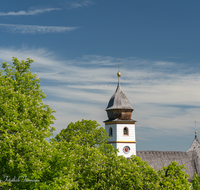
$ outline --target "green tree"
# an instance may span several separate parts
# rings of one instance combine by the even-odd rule
[[[155,189],[159,190],[164,189],[189,189],[191,184],[187,181],[188,175],[183,171],[184,167],[179,165],[175,162],[173,162],[167,167],[165,167],[160,170],[156,170],[148,165],[148,163],[143,161],[137,156],[133,156],[129,159],[122,156],[117,156],[116,151],[113,146],[107,144],[106,140],[108,137],[103,128],[101,133],[98,130],[98,124],[94,121],[83,120],[75,123],[71,123],[68,127],[71,126],[68,130],[66,129],[56,136],[56,139],[52,139],[56,145],[57,149],[59,150],[57,154],[61,159],[56,157],[54,165],[59,165],[60,170],[57,167],[57,174],[53,177],[60,176],[61,184],[65,186],[64,180],[72,179],[71,182],[72,186],[67,185],[69,189],[87,189],[94,190],[107,189],[140,190]],[[98,133],[101,138],[101,143],[95,140],[95,136]],[[65,158],[61,156],[65,154]],[[62,170],[62,174],[58,173]]]
[[[72,151],[71,147],[76,147],[74,145],[72,146],[71,142],[69,142],[63,141],[58,143],[58,142],[53,139],[52,139],[50,143],[51,147],[48,151],[50,152],[47,158],[46,162],[44,162],[43,167],[42,173],[40,177],[41,181],[45,182],[42,184],[35,184],[38,189],[52,190],[63,189],[61,190],[70,189],[77,189],[77,185],[74,181],[74,173],[76,165],[74,163],[75,157],[77,156],[73,150]]]
[[[159,183],[163,190],[164,189],[184,189],[189,190],[191,185],[188,181],[189,175],[182,169],[187,169],[183,166],[185,165],[178,165],[175,161],[171,163],[166,167],[164,167],[158,171],[160,178],[160,179]]]
[[[192,183],[191,181],[193,189],[196,190],[200,190],[200,179],[198,174],[196,173],[194,173]]]
[[[75,123],[70,123],[67,128],[62,130],[55,138],[59,145],[58,146],[61,150],[64,149],[65,154],[71,154],[72,159],[70,159],[74,166],[73,173],[73,182],[77,185],[77,189],[133,189],[154,188],[158,186],[158,180],[156,182],[152,180],[154,178],[159,180],[159,177],[155,170],[149,166],[139,158],[135,157],[129,160],[122,156],[117,156],[116,151],[113,146],[107,144],[107,140],[108,136],[104,128],[99,128],[99,124],[95,121],[87,120],[83,120]]]
[[[87,145],[78,145],[72,141],[67,152],[71,151],[72,158],[70,163],[73,163],[73,181],[78,189],[86,189],[97,190],[112,189],[114,190],[119,189],[123,190],[140,189],[142,190],[147,189],[155,189],[159,188],[159,176],[156,170],[150,167],[147,163],[143,161],[138,157],[134,157],[128,160],[122,156],[117,156],[117,155],[113,147],[113,151],[108,154],[103,153],[100,147],[91,147]]]
[[[89,120],[85,120],[83,119],[82,121],[78,121],[74,123],[71,122],[67,127],[66,129],[61,130],[61,131],[55,138],[58,142],[62,140],[64,140],[68,142],[73,141],[71,140],[76,141],[77,144],[82,145],[86,145],[90,147],[101,146],[107,144],[108,135],[104,128],[98,126],[101,126],[95,121]]]
[[[30,66],[33,60],[29,58],[25,61],[24,60],[20,61],[16,58],[13,58],[13,66],[11,66],[7,63],[3,62],[2,66],[4,70],[0,70],[0,100],[1,104],[0,111],[0,163],[0,180],[5,181],[6,175],[10,179],[17,179],[25,175],[29,179],[38,180],[42,174],[43,167],[43,163],[45,163],[49,155],[50,144],[45,139],[46,137],[50,137],[54,129],[51,125],[55,119],[53,115],[54,112],[49,106],[44,104],[42,100],[47,96],[44,93],[40,88],[39,79],[36,74],[32,74],[30,70]],[[12,189],[20,189],[25,188],[30,189],[38,182],[32,183],[21,183],[16,182],[12,184]]]

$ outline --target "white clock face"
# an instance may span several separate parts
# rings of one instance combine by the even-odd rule
[[[129,146],[125,146],[123,149],[123,152],[126,154],[128,154],[130,150],[130,147]]]

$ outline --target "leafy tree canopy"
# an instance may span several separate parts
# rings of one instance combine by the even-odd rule
[[[73,169],[72,175],[73,179],[73,184],[75,184],[78,189],[131,189],[142,189],[140,190],[149,189],[188,189],[190,185],[187,180],[188,176],[183,170],[185,166],[179,166],[176,162],[172,162],[168,167],[165,167],[160,170],[156,170],[149,166],[147,162],[142,161],[139,157],[135,156],[127,160],[124,156],[117,156],[116,151],[110,144],[105,150],[106,140],[108,137],[105,129],[98,128],[99,126],[96,121],[87,120],[83,120],[75,123],[70,123],[67,128],[62,130],[60,134],[55,137],[58,144],[57,146],[65,155],[69,152],[68,159],[72,165],[70,168]],[[69,175],[67,170],[65,176]],[[109,149],[109,153],[105,152]],[[101,145],[105,148],[103,150]]]
[[[33,60],[29,58],[25,61],[24,60],[20,61],[17,58],[13,57],[13,67],[4,61],[2,65],[3,69],[0,72],[0,100],[1,104],[0,111],[0,163],[0,180],[5,180],[5,175],[12,179],[13,177],[17,178],[20,176],[25,175],[30,179],[34,179],[36,180],[40,178],[42,167],[43,169],[43,163],[48,155],[49,143],[44,139],[51,135],[54,128],[50,126],[55,118],[53,115],[54,112],[49,106],[44,104],[42,100],[47,96],[44,93],[40,88],[39,79],[36,74],[32,74],[30,70],[30,66]],[[18,188],[32,183],[20,183],[11,183],[14,185],[11,189]]]
[[[160,186],[164,189],[170,188],[171,189],[190,189],[190,184],[187,179],[189,178],[189,175],[182,169],[187,169],[183,166],[185,165],[178,165],[176,161],[174,161],[171,163],[166,167],[164,167],[158,171],[159,177],[160,175],[160,180],[159,182]]]
[[[196,172],[193,176],[192,185],[193,189],[196,190],[200,190],[200,176],[199,178],[200,173],[199,176]]]
[[[94,147],[98,145],[99,146],[107,144],[107,141],[108,135],[104,128],[98,126],[101,126],[95,121],[89,120],[85,120],[83,119],[82,121],[78,121],[74,123],[71,122],[66,129],[63,129],[55,138],[58,142],[62,140],[64,140],[68,142],[72,141],[76,141],[79,145],[87,145],[90,147]]]

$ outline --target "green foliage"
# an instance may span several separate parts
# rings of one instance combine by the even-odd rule
[[[107,144],[107,141],[108,135],[105,130],[105,129],[101,127],[99,128],[100,125],[95,121],[89,120],[85,120],[83,119],[82,121],[78,121],[74,123],[71,122],[66,129],[63,129],[55,138],[58,142],[62,140],[64,140],[68,142],[72,141],[76,141],[77,144],[92,147],[99,146]]]
[[[190,177],[189,176],[183,169],[187,169],[183,166],[185,165],[178,165],[177,162],[174,161],[167,166],[169,167],[164,167],[158,171],[159,174],[161,178],[159,183],[162,188],[165,189],[169,188],[170,189],[190,189],[190,183],[186,180]]]
[[[193,189],[196,190],[200,190],[200,179],[197,173],[196,172],[193,176],[192,185]]]
[[[139,157],[135,156],[128,160],[122,156],[117,156],[116,151],[111,145],[107,145],[106,139],[108,138],[106,131],[102,128],[98,128],[99,125],[94,121],[81,120],[75,123],[71,123],[67,128],[62,130],[55,138],[59,145],[60,150],[64,149],[65,154],[70,152],[71,158],[73,157],[70,162],[74,164],[69,168],[73,168],[73,172],[72,174],[74,183],[78,189],[149,189],[188,189],[190,184],[186,181],[188,177],[182,169],[185,167],[179,165],[175,162],[171,163],[168,167],[165,167],[158,171],[149,166],[147,162],[142,161]],[[167,176],[164,175],[167,170]],[[65,146],[69,149],[64,148]]]
[[[70,174],[73,179],[73,188],[84,189],[93,189],[97,190],[104,189],[135,189],[139,190],[150,189],[189,189],[190,185],[187,181],[188,175],[183,171],[184,167],[179,165],[175,162],[172,162],[168,167],[164,167],[160,170],[156,170],[149,166],[147,162],[142,161],[139,157],[135,156],[128,160],[122,156],[117,156],[116,151],[111,145],[106,145],[108,136],[104,128],[98,128],[99,125],[94,121],[83,120],[75,123],[71,123],[67,128],[62,130],[61,133],[56,136],[54,143],[58,143],[59,149],[67,156],[67,160],[70,161],[71,166],[65,162],[66,167],[70,168],[71,173]],[[65,176],[69,175],[69,170],[65,175]]]
[[[136,189],[157,189],[160,187],[158,182],[159,180],[159,176],[156,170],[149,166],[147,162],[142,161],[138,156],[132,156],[132,158],[127,162],[129,163],[128,166],[130,165],[131,166],[129,169],[129,174],[128,178],[129,178],[133,181],[133,185],[132,186]]]
[[[45,138],[50,136],[54,128],[50,126],[56,118],[51,114],[54,112],[49,106],[44,104],[42,100],[46,97],[40,88],[39,79],[36,74],[32,74],[30,70],[30,66],[33,60],[28,58],[26,61],[22,60],[21,63],[17,58],[13,58],[13,66],[11,66],[5,62],[2,65],[4,70],[0,72],[0,100],[1,104],[0,111],[0,163],[0,180],[4,181],[7,175],[11,179],[26,175],[28,179],[38,180],[42,174],[43,164],[46,161],[49,153],[48,150],[51,147]],[[12,184],[12,189],[23,188],[31,189],[34,183],[20,183],[16,182]]]
[[[60,189],[76,189],[77,185],[74,183],[74,179],[73,178],[75,165],[74,164],[74,157],[76,156],[74,152],[72,151],[71,150],[71,143],[65,142],[64,141],[59,143],[57,141],[53,140],[52,140],[51,144],[50,142],[51,148],[47,151],[49,151],[49,154],[47,159],[44,163],[42,173],[40,177],[41,182],[43,182],[42,184],[38,183],[35,187],[39,189],[49,190]]]

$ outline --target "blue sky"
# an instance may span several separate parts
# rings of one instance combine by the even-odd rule
[[[41,87],[47,95],[45,102],[57,111],[55,124],[57,133],[71,122],[83,119],[97,120],[100,125],[104,127],[103,121],[107,119],[105,109],[109,100],[117,86],[117,58],[120,57],[120,70],[122,74],[121,81],[122,89],[129,99],[134,110],[132,119],[137,120],[136,129],[137,150],[176,150],[185,151],[189,149],[194,137],[194,122],[197,121],[197,130],[200,131],[200,122],[199,118],[200,108],[200,91],[199,87],[200,77],[200,53],[200,27],[199,23],[200,13],[200,1],[196,0],[191,1],[181,0],[172,1],[148,0],[128,0],[124,1],[118,0],[49,0],[21,1],[7,0],[0,6],[0,61],[11,62],[13,56],[23,60],[31,56],[35,61],[32,65],[32,73],[37,73],[41,81]]]

